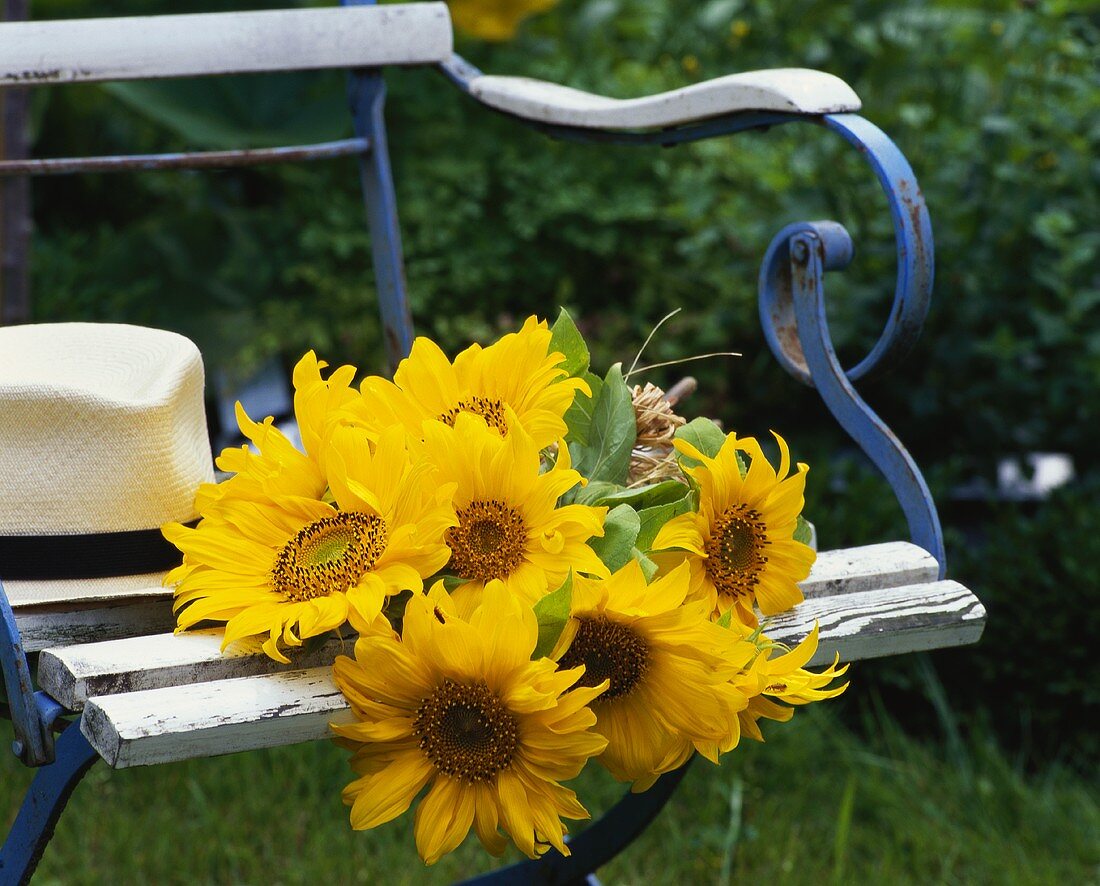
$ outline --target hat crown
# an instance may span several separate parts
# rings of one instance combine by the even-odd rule
[[[167,522],[193,519],[196,487],[213,479],[203,397],[204,374],[200,353],[191,341],[175,333],[120,324],[66,323],[0,327],[0,535],[73,535],[153,529]]]

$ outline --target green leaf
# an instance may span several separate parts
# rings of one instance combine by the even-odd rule
[[[711,419],[704,417],[698,417],[677,429],[674,436],[691,444],[705,455],[712,458],[716,457],[727,436],[722,431]],[[694,460],[689,460],[694,464],[699,463]]]
[[[630,560],[641,525],[639,514],[627,504],[617,506],[607,514],[604,526],[604,536],[590,539],[589,544],[608,568],[613,572],[619,569]]]
[[[631,552],[634,559],[638,561],[647,582],[651,582],[659,567],[652,560],[636,547]]]
[[[692,497],[689,491],[685,488],[683,496],[679,500],[648,508],[639,511],[640,527],[636,542],[637,547],[643,551],[649,551],[661,528],[670,520],[691,510],[693,505]]]
[[[688,487],[683,483],[676,480],[667,480],[662,482],[632,489],[626,489],[604,496],[599,503],[610,506],[620,504],[628,504],[636,510],[641,510],[647,508],[680,500],[688,491]]]
[[[591,423],[596,402],[603,387],[603,380],[590,372],[585,374],[584,379],[588,384],[592,392],[592,397],[587,397],[582,392],[577,392],[571,405],[564,416],[567,426],[566,440],[571,443],[575,442],[584,445],[588,444]]]
[[[587,373],[590,362],[590,354],[584,339],[568,312],[563,307],[551,330],[552,334],[549,351],[561,352],[565,357],[565,361],[559,366],[568,372],[569,376],[583,377]]]
[[[602,481],[589,482],[584,488],[577,488],[572,500],[575,503],[591,506],[599,506],[605,504],[618,493],[625,489],[622,485]]]
[[[794,540],[815,548],[816,533],[814,526],[801,515],[798,515],[796,526],[793,536]]]
[[[683,483],[673,480],[632,489],[616,484],[600,481],[593,482],[577,493],[574,500],[578,503],[594,506],[603,506],[614,507],[621,504],[627,504],[636,510],[676,501],[688,491],[688,487]]]
[[[711,458],[715,458],[725,441],[727,435],[710,419],[700,416],[678,429],[675,434],[675,438],[683,440],[691,444],[703,454]],[[735,456],[742,476],[746,474],[747,468],[744,460],[740,452],[736,452]],[[687,456],[681,455],[680,459],[682,463],[690,467],[698,465],[698,461]]]
[[[632,450],[636,437],[636,420],[629,389],[624,382],[620,364],[616,364],[609,370],[594,404],[587,444],[572,443],[570,447],[574,468],[591,481],[604,481],[621,484],[625,482]]]
[[[538,640],[532,657],[536,659],[550,655],[570,616],[572,600],[572,571],[568,576],[559,588],[543,597],[535,604],[534,609],[538,625]]]

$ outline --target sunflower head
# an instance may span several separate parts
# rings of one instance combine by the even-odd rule
[[[451,551],[449,570],[465,581],[455,593],[464,611],[468,611],[487,581],[498,580],[531,605],[561,583],[571,570],[605,575],[608,571],[587,542],[594,536],[601,536],[607,509],[578,505],[558,506],[559,497],[582,481],[579,473],[571,468],[567,447],[561,445],[557,462],[546,472],[541,471],[540,451],[530,436],[518,425],[503,438],[476,415],[457,414],[453,427],[435,420],[423,423],[421,447],[428,461],[434,465],[438,482],[455,484],[454,503],[457,522],[445,535]]]
[[[590,757],[601,752],[607,741],[590,729],[596,718],[586,705],[607,686],[576,687],[581,669],[559,670],[551,659],[530,660],[539,634],[534,614],[499,582],[490,582],[470,619],[463,619],[439,582],[427,595],[415,595],[406,608],[401,637],[378,631],[357,641],[354,659],[339,657],[334,668],[334,678],[352,706],[357,723],[332,726],[344,745],[355,752],[351,763],[359,777],[344,790],[354,829],[372,828],[402,814],[426,786],[415,817],[415,840],[423,860],[431,864],[460,844],[472,826],[488,851],[500,855],[507,843],[502,831],[528,856],[537,857],[551,845],[568,855],[562,818],[585,818],[588,813],[560,782],[575,777]]]
[[[790,454],[784,439],[775,434],[782,455],[778,472],[770,465],[755,438],[739,439],[731,432],[714,458],[708,457],[686,441],[676,440],[677,450],[697,464],[683,468],[698,486],[699,510],[674,518],[664,525],[652,544],[659,562],[666,568],[685,561],[691,565],[693,592],[714,600],[716,617],[732,608],[741,622],[755,627],[754,603],[766,616],[784,611],[804,599],[797,583],[807,577],[816,556],[812,549],[793,538],[802,506],[807,465],[799,463],[790,475]],[[743,476],[737,454],[749,455],[750,464]]]
[[[634,782],[634,790],[645,790],[661,773],[677,767],[696,749],[716,762],[718,753],[734,745],[737,734],[737,712],[746,702],[728,682],[755,655],[755,648],[739,636],[709,621],[710,607],[703,601],[688,601],[689,571],[684,565],[648,584],[638,563],[632,560],[605,580],[574,576],[571,618],[554,651],[561,668],[585,667],[579,686],[608,680],[608,689],[591,704],[597,716],[596,730],[608,738],[608,746],[600,759],[617,779]]]
[[[363,427],[379,429],[395,421],[403,424],[410,433],[419,436],[424,420],[437,420],[452,426],[461,414],[479,416],[488,426],[503,437],[515,427],[522,428],[541,450],[566,434],[564,416],[578,390],[591,394],[584,380],[569,377],[560,366],[566,356],[550,351],[551,333],[545,321],[530,317],[519,332],[507,334],[487,348],[472,344],[451,363],[441,349],[428,338],[416,338],[409,356],[400,363],[392,382],[375,376],[364,380],[361,399],[352,407]]]
[[[225,645],[247,637],[267,635],[263,650],[277,661],[288,662],[287,650],[349,621],[360,631],[376,621],[387,598],[402,591],[422,591],[423,579],[437,572],[450,557],[443,535],[457,521],[449,500],[454,485],[435,483],[430,466],[410,455],[402,428],[390,428],[374,444],[360,428],[335,427],[323,446],[331,503],[311,486],[303,496],[289,468],[275,466],[269,476],[260,476],[264,496],[254,500],[249,484],[223,492],[195,529],[172,523],[162,531],[184,554],[184,563],[165,580],[177,586],[175,603],[180,630],[207,620],[226,622]],[[297,463],[307,473],[316,469],[315,462],[300,454]]]
[[[818,649],[818,626],[792,650],[779,646],[758,630],[749,634],[747,628],[732,623],[731,630],[738,631],[756,646],[758,653],[751,666],[736,679],[737,688],[749,699],[745,709],[739,712],[741,729],[743,733],[759,741],[764,740],[758,724],[760,718],[786,722],[793,716],[794,707],[835,697],[847,690],[848,682],[830,688],[829,684],[847,672],[848,665],[838,667],[839,655],[828,668],[816,673],[805,668]]]

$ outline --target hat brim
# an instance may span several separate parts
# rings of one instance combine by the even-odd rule
[[[13,609],[61,604],[73,604],[82,608],[90,603],[119,602],[140,598],[161,597],[168,601],[172,598],[173,590],[162,585],[167,571],[138,575],[82,579],[46,580],[17,580],[3,581],[4,590]]]

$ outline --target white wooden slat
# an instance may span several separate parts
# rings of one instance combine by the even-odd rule
[[[919,585],[847,594],[807,600],[791,611],[770,619],[763,630],[770,638],[792,646],[809,634],[816,620],[819,625],[819,647],[810,665],[830,664],[838,651],[842,661],[855,661],[898,654],[964,645],[977,642],[984,629],[986,610],[976,596],[958,582],[948,580]]]
[[[102,642],[50,648],[40,655],[37,678],[40,687],[69,710],[80,710],[89,697],[205,682],[327,665],[340,653],[351,654],[354,636],[344,641],[334,638],[295,656],[293,665],[282,665],[263,654],[231,648],[222,653],[223,630],[218,628],[192,631],[179,634],[166,633]]]
[[[891,542],[820,552],[808,578],[800,583],[804,596],[808,598],[936,581],[939,574],[939,565],[933,556],[922,548],[909,542]]]
[[[57,646],[102,641],[149,634],[162,634],[173,629],[175,622],[171,606],[171,594],[127,599],[116,602],[106,602],[76,609],[61,604],[15,609],[14,614],[25,652],[35,652]]]
[[[39,681],[42,688],[70,710],[80,710],[88,697],[126,691],[215,680],[270,672],[281,667],[262,655],[224,657],[220,652],[220,630],[210,630],[177,635],[168,634],[49,648],[40,656]],[[807,599],[933,581],[938,573],[938,563],[921,548],[905,541],[823,552],[819,556],[809,578],[801,584]],[[313,652],[308,660],[295,661],[297,668],[329,663],[342,648],[336,639]],[[161,630],[171,629],[171,622]]]
[[[323,668],[95,697],[87,701],[81,723],[84,734],[109,764],[119,768],[244,751],[330,737],[329,722],[349,722],[352,716],[330,677],[330,668]],[[837,650],[846,661],[976,642],[986,619],[983,606],[967,589],[952,580],[922,585],[825,597],[802,604],[794,613],[774,619],[767,631],[771,637],[793,645],[803,638],[817,620],[820,626],[819,650],[812,663],[829,663]]]
[[[46,21],[0,23],[0,85],[156,78],[267,71],[438,63],[450,55],[454,44],[447,5],[437,2],[386,5]]]
[[[557,125],[616,130],[648,129],[677,125],[743,111],[773,111],[809,114],[835,113],[860,110],[861,101],[844,81],[828,73],[806,69],[788,68],[747,72],[724,76],[660,94],[632,99],[616,99],[589,93],[552,83],[522,77],[483,75],[470,81],[470,94],[488,106],[528,119]]]
[[[332,680],[329,666],[280,674],[242,678],[91,698],[84,709],[80,726],[85,736],[110,766],[118,768],[227,754],[330,737],[329,722],[353,722],[353,715]]]

